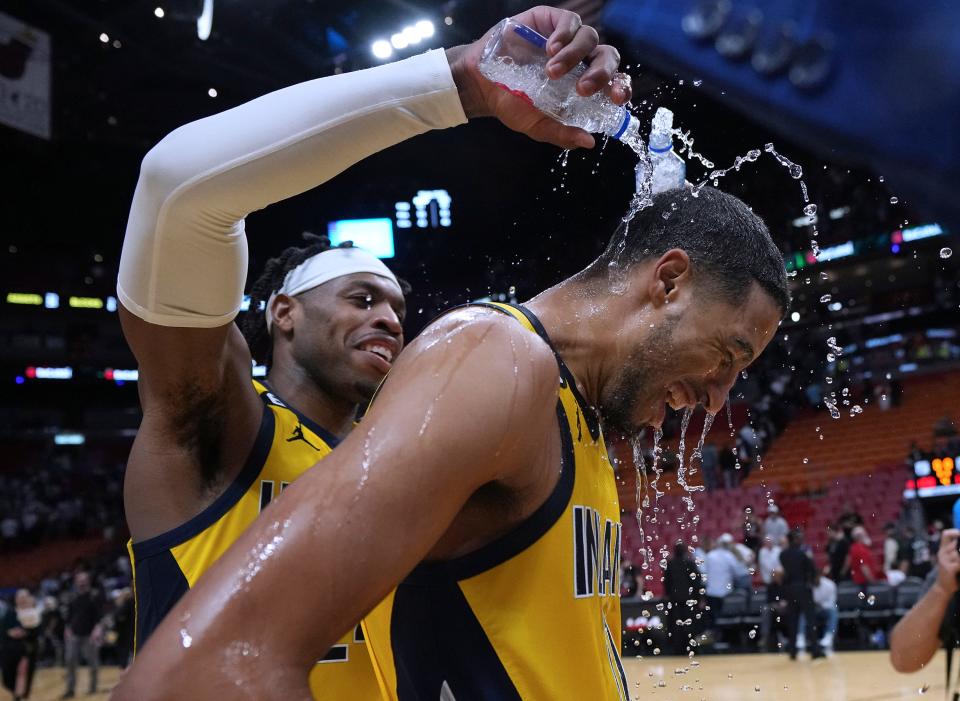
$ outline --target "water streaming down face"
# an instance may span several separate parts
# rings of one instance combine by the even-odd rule
[[[687,507],[688,512],[695,509],[692,498],[690,497],[691,489],[686,480],[687,468],[685,463],[686,443],[686,435],[693,412],[693,408],[687,406],[684,411],[681,422],[680,435],[678,450],[677,484],[686,492],[682,498]]]
[[[636,475],[635,493],[636,499],[636,519],[639,531],[641,545],[639,551],[642,560],[641,565],[645,581],[653,580],[650,571],[650,563],[653,558],[653,552],[648,543],[643,522],[643,511],[648,508],[650,503],[649,499],[645,460],[643,454],[642,440],[643,432],[638,432],[629,439],[631,444]]]

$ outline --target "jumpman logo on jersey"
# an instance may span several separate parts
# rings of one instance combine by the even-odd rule
[[[302,424],[298,423],[296,427],[294,428],[292,436],[285,440],[288,442],[294,442],[298,440],[305,442],[308,445],[315,450],[319,451],[320,449],[314,445],[305,437]]]

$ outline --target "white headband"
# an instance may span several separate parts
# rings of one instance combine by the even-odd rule
[[[280,289],[270,295],[266,305],[265,314],[268,334],[271,330],[272,324],[271,306],[273,301],[278,294],[293,296],[303,293],[335,278],[357,273],[370,273],[390,280],[400,288],[399,282],[393,273],[377,258],[363,250],[355,247],[335,248],[316,254],[288,272]]]

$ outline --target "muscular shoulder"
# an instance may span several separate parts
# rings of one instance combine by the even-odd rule
[[[536,387],[555,392],[559,374],[556,358],[545,341],[522,325],[514,318],[494,310],[481,307],[467,307],[452,311],[433,322],[411,345],[408,351],[426,354],[434,351],[442,355],[456,356],[460,353],[477,350],[480,363],[490,366],[495,376],[514,376]]]
[[[433,323],[401,353],[367,419],[385,421],[395,430],[414,431],[422,443],[446,446],[464,459],[474,452],[477,459],[489,463],[495,455],[508,471],[508,462],[517,467],[530,456],[524,453],[530,435],[544,433],[554,420],[559,381],[558,366],[550,348],[539,338],[510,317],[496,312],[466,308],[452,312]]]

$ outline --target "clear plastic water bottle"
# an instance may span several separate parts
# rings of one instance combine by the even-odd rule
[[[650,193],[654,194],[668,190],[683,187],[685,183],[685,162],[673,149],[673,114],[671,110],[661,107],[657,109],[653,120],[647,150],[649,158],[639,162],[636,168],[636,182],[638,191],[642,191],[642,185],[649,176],[650,182]],[[650,172],[648,176],[648,163]]]
[[[546,52],[547,39],[529,27],[508,18],[499,23],[487,43],[479,63],[479,71],[496,85],[527,101],[535,107],[563,124],[580,128],[591,133],[602,133],[630,144],[642,147],[639,135],[639,121],[624,107],[616,104],[601,91],[585,98],[576,92],[575,85],[588,67],[582,62],[560,78],[551,79],[546,76],[545,67],[549,58]]]

